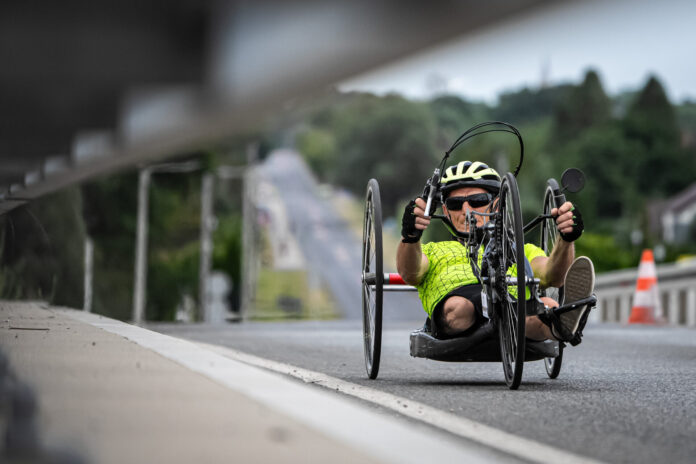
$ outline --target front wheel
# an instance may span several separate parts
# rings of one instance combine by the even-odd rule
[[[559,238],[559,233],[556,225],[555,218],[547,218],[541,224],[541,229],[540,246],[548,257]],[[543,211],[543,215],[549,215],[552,209],[560,206],[556,200],[557,196],[562,203],[565,199],[560,192],[560,188],[554,179],[549,179],[547,188],[544,196]],[[559,345],[559,355],[554,358],[545,358],[545,367],[548,377],[552,379],[557,378],[561,370],[563,355],[563,345]],[[560,304],[563,298],[563,286],[559,288],[553,287],[548,287],[542,291],[542,296],[550,297]]]
[[[500,255],[500,259],[496,273],[498,300],[498,309],[497,314],[500,349],[506,383],[510,389],[517,389],[521,381],[525,356],[526,292],[524,242],[521,209],[518,189],[516,180],[512,173],[508,173],[502,182],[497,209],[496,239]]]
[[[383,284],[384,278],[383,272],[382,235],[382,217],[381,202],[378,182],[372,178],[368,184],[366,195],[364,217],[362,259],[362,304],[364,348],[365,362],[367,372],[369,379],[376,379],[379,370],[381,349]]]

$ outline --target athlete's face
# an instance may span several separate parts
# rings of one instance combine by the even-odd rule
[[[482,206],[473,207],[468,201],[463,203],[461,209],[448,209],[446,203],[443,206],[443,211],[445,215],[449,216],[452,223],[459,232],[468,232],[468,225],[467,216],[470,211],[485,212],[489,212],[491,205],[490,203]],[[462,187],[451,192],[448,198],[461,197],[468,197],[472,195],[490,193],[480,187]],[[476,215],[477,227],[483,226],[488,221],[488,217]]]

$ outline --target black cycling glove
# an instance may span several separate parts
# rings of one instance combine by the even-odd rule
[[[572,242],[578,239],[582,234],[584,227],[582,216],[577,206],[574,206],[574,210],[572,212],[574,216],[574,221],[573,230],[567,234],[559,233],[562,239],[567,242]]]
[[[402,228],[401,232],[402,238],[402,242],[407,243],[414,243],[419,241],[422,235],[423,231],[418,229],[415,226],[416,218],[414,211],[416,205],[415,200],[411,200],[405,208],[402,220]]]

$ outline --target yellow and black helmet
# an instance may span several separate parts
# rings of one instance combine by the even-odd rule
[[[464,187],[480,187],[492,193],[497,194],[500,188],[501,178],[498,172],[484,163],[480,162],[463,161],[455,165],[449,167],[445,170],[440,182],[441,185],[440,190],[444,200],[452,190]]]

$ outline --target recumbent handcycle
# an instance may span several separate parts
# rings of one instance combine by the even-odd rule
[[[494,121],[479,124],[464,132],[454,143],[426,183],[424,195],[427,199],[426,214],[443,222],[449,230],[468,250],[473,271],[482,286],[482,304],[488,313],[489,321],[464,338],[437,339],[424,327],[410,333],[410,354],[414,357],[453,362],[502,362],[506,384],[511,389],[519,388],[525,361],[544,360],[547,375],[553,379],[560,373],[565,343],[551,340],[535,341],[524,338],[526,316],[545,314],[551,318],[583,306],[587,306],[571,345],[580,343],[587,316],[596,303],[595,295],[551,309],[543,304],[539,297],[548,296],[561,303],[564,288],[540,288],[539,280],[533,276],[524,254],[524,234],[540,225],[539,245],[548,256],[559,235],[551,210],[565,203],[565,190],[576,194],[584,185],[584,175],[574,167],[563,172],[561,187],[555,179],[548,179],[541,214],[523,226],[517,179],[524,157],[524,144],[520,133],[515,127],[505,122]],[[508,172],[502,179],[497,198],[486,213],[471,211],[468,217],[468,234],[457,231],[446,216],[436,214],[440,177],[452,152],[468,139],[490,132],[506,132],[517,136],[520,150],[519,162],[514,172]],[[365,363],[369,379],[377,379],[380,362],[382,330],[382,306],[384,292],[417,290],[404,282],[399,274],[383,272],[382,212],[378,180],[372,179],[368,182],[365,203],[362,249],[362,308]],[[488,218],[483,227],[477,227],[477,214]],[[529,295],[527,299],[516,296]]]

